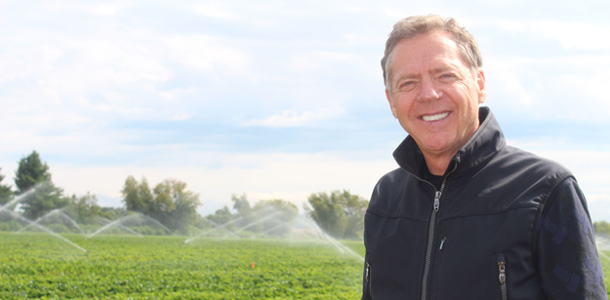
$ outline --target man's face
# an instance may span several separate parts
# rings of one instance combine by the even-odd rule
[[[451,157],[466,143],[479,127],[478,106],[485,101],[485,79],[482,71],[474,73],[460,54],[456,44],[447,33],[440,31],[434,31],[403,40],[397,44],[392,53],[390,85],[391,89],[386,94],[393,114],[399,121],[401,125],[415,140],[427,159],[450,156]]]

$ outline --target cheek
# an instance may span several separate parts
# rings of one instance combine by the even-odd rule
[[[401,95],[402,97],[399,96],[394,98],[394,101],[392,107],[394,113],[395,111],[395,116],[397,115],[406,116],[409,114],[412,108],[413,102],[409,100],[409,98],[404,95]]]
[[[405,103],[396,103],[399,105],[395,106],[394,116],[398,119],[405,120],[405,121],[409,119],[410,117],[410,109],[412,108]]]
[[[390,106],[392,114],[395,118],[398,118],[398,109],[394,103],[390,100]]]

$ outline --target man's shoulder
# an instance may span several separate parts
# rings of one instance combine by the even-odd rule
[[[388,184],[393,185],[401,181],[408,180],[406,179],[412,175],[400,167],[388,172],[381,177],[378,182],[377,185],[383,185]]]
[[[406,182],[411,175],[402,168],[397,168],[382,176],[377,182],[373,191],[372,199],[379,197],[388,193],[392,193],[398,190],[402,190],[404,187]]]
[[[556,161],[532,152],[513,146],[507,145],[501,152],[501,158],[513,160],[516,162],[533,164],[538,167],[559,169],[567,171],[567,168],[560,163]]]
[[[516,181],[526,180],[532,182],[540,180],[544,178],[551,179],[551,181],[557,183],[568,177],[572,176],[571,171],[559,162],[519,148],[511,146],[506,146],[495,158],[490,170],[488,171],[499,172],[505,174],[513,174],[517,178],[522,178]]]

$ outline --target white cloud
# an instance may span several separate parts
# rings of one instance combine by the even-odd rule
[[[38,31],[26,32],[26,36],[9,36],[6,42],[12,44],[0,56],[0,67],[11,72],[3,72],[4,76],[0,77],[0,83],[8,83],[12,81],[29,85],[10,84],[7,92],[23,94],[27,100],[43,101],[47,99],[57,102],[80,100],[90,92],[104,92],[127,88],[139,90],[148,89],[155,84],[168,80],[172,76],[171,71],[160,63],[160,52],[154,41],[148,40],[146,32],[107,32],[97,36],[85,37],[42,29]],[[41,92],[46,97],[31,94]]]
[[[210,1],[201,3],[195,5],[194,11],[198,14],[202,16],[211,18],[232,21],[240,20],[240,16],[233,11],[227,6],[225,2],[215,1]]]
[[[252,126],[275,127],[294,127],[309,126],[313,125],[317,122],[337,117],[342,111],[341,109],[320,109],[316,111],[307,111],[299,112],[292,110],[287,110],[283,111],[279,114],[260,120],[253,120],[243,123],[243,126]]]
[[[582,21],[578,22],[573,22],[558,20],[545,20],[525,22],[503,19],[495,21],[499,26],[507,31],[522,34],[536,35],[544,38],[558,41],[565,49],[572,50],[606,50],[610,49],[610,40],[606,38],[610,30],[610,25],[591,23]]]
[[[196,87],[192,86],[184,88],[177,88],[165,90],[162,90],[158,92],[160,98],[165,99],[169,101],[178,101],[184,96],[191,93],[195,93],[200,91],[200,89]]]
[[[103,16],[111,16],[115,15],[126,8],[132,5],[129,1],[115,1],[93,2],[71,1],[50,1],[52,2],[43,1],[42,6],[55,13],[68,11],[69,12],[75,12]]]
[[[230,77],[241,76],[245,74],[251,74],[250,66],[251,58],[248,52],[236,47],[230,45],[221,39],[210,36],[200,35],[178,35],[166,38],[165,42],[168,47],[169,55],[172,60],[180,63],[187,68],[192,68],[197,70],[203,72],[211,78],[215,79],[222,75],[226,78]]]
[[[531,93],[522,83],[523,79],[519,71],[518,64],[521,62],[514,62],[514,60],[503,58],[493,59],[484,67],[486,75],[488,100],[493,101],[496,94],[502,95],[514,102],[509,105],[524,108],[530,109],[534,101]]]
[[[298,55],[294,56],[290,64],[292,68],[301,71],[313,71],[328,70],[329,66],[338,65],[343,66],[354,63],[361,64],[362,62],[362,56],[355,54],[357,53],[341,52],[319,51],[312,51],[314,52],[301,53]]]
[[[610,111],[610,95],[600,88],[605,85],[605,69],[610,68],[610,55],[594,55],[590,56],[567,56],[547,58],[492,56],[488,59],[485,67],[488,96],[488,103],[497,107],[504,111],[516,112],[531,119],[544,120],[570,120],[601,123],[607,122],[607,116]]]

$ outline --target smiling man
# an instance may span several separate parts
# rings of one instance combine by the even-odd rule
[[[571,173],[559,164],[507,145],[497,122],[488,108],[479,106],[486,98],[485,76],[482,70],[482,59],[476,40],[453,20],[431,15],[410,17],[398,22],[389,36],[382,64],[387,99],[392,113],[409,135],[393,153],[399,168],[383,176],[375,187],[365,218],[365,240],[366,252],[362,299],[484,299],[607,299],[603,275],[585,199]]]

